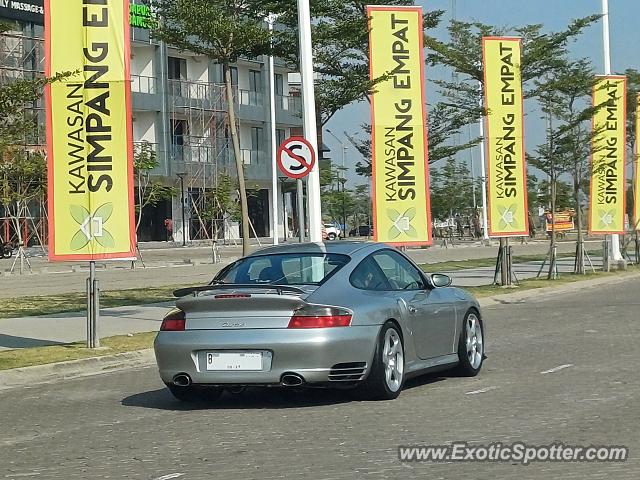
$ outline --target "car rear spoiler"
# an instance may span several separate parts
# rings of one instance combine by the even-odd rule
[[[303,290],[296,287],[279,285],[265,284],[219,284],[217,285],[209,285],[203,286],[182,288],[174,291],[173,295],[178,298],[193,294],[195,296],[199,293],[208,291],[236,289],[269,290],[275,290],[279,296],[285,294],[283,292],[301,294],[307,293]]]

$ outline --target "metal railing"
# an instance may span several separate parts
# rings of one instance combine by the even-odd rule
[[[157,83],[158,79],[156,77],[152,77],[139,75],[131,75],[132,92],[138,93],[149,94],[154,94],[158,93],[157,88]]]
[[[264,163],[266,156],[266,152],[262,150],[245,149],[241,149],[241,157],[244,165],[258,165]]]
[[[237,100],[240,105],[253,106],[264,106],[264,96],[263,92],[249,90],[237,89]]]
[[[224,85],[215,83],[199,82],[185,80],[169,79],[168,82],[168,89],[170,95],[187,99],[200,100],[205,100],[214,103],[219,103],[223,102],[224,96]]]
[[[287,111],[294,115],[301,115],[302,109],[302,100],[300,96],[282,95],[276,95],[276,109],[282,111]]]

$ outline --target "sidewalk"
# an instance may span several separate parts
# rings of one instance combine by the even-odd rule
[[[43,316],[0,319],[0,351],[6,350],[53,345],[86,340],[86,314],[82,312],[47,315]],[[168,303],[126,307],[108,308],[102,309],[100,313],[99,330],[99,336],[105,337],[153,331],[157,331],[164,315],[173,304]]]

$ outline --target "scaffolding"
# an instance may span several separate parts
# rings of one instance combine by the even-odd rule
[[[6,86],[16,81],[40,78],[44,75],[45,59],[44,39],[36,36],[33,25],[22,30],[10,30],[0,34],[0,86]],[[19,210],[10,216],[9,212],[13,205],[2,205],[2,215],[0,219],[0,240],[4,242],[10,242],[21,249],[31,245],[36,245],[42,248],[47,239],[46,197],[43,196],[26,204],[21,204]],[[33,118],[33,128],[25,136],[23,146],[29,151],[44,151],[46,143],[45,115],[42,98],[25,107],[26,113]]]
[[[17,29],[0,34],[0,85],[6,85],[17,80],[40,78],[44,75],[45,59],[44,39],[36,37],[34,33],[28,34]],[[28,106],[27,111],[34,119],[34,128],[25,140],[25,144],[34,147],[46,145],[45,111],[44,113],[43,99],[39,99]]]
[[[217,240],[214,233],[226,230],[224,219],[205,220],[203,213],[206,207],[206,193],[217,186],[220,172],[229,171],[228,124],[228,113],[224,85],[220,84],[170,79],[168,83],[169,95],[171,100],[169,113],[171,129],[170,155],[174,172],[184,173],[188,188],[187,199],[191,213],[191,238],[195,240]]]

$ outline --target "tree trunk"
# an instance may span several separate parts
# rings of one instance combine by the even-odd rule
[[[250,236],[247,195],[245,182],[243,162],[241,156],[239,139],[237,130],[235,108],[232,81],[229,62],[225,62],[223,66],[224,70],[226,96],[227,98],[229,118],[229,125],[233,148],[236,166],[240,199],[242,230],[242,236],[243,256],[250,254]]]
[[[143,192],[141,181],[142,180],[140,175],[138,175],[138,186],[137,190],[138,196],[138,201],[139,209],[137,217],[137,221],[135,227],[136,235],[138,231],[142,220],[143,198],[144,193]]]
[[[556,209],[556,180],[553,175],[551,178],[551,215],[552,227],[551,232],[550,253],[549,255],[550,259],[549,264],[548,279],[552,279],[556,278],[555,274],[556,268],[556,227],[555,229],[556,221],[555,217]]]
[[[574,177],[574,199],[576,214],[577,237],[577,241],[575,265],[576,267],[573,273],[580,274],[585,274],[584,253],[584,240],[582,226],[582,211],[580,205],[579,198],[580,184],[579,179]]]
[[[549,255],[549,264],[548,279],[555,279],[557,267],[556,262],[556,224],[555,220],[556,206],[556,183],[557,179],[555,159],[554,155],[553,128],[553,114],[549,108],[548,117],[549,154],[550,168],[549,176],[550,186],[551,219],[552,223],[551,236]]]

